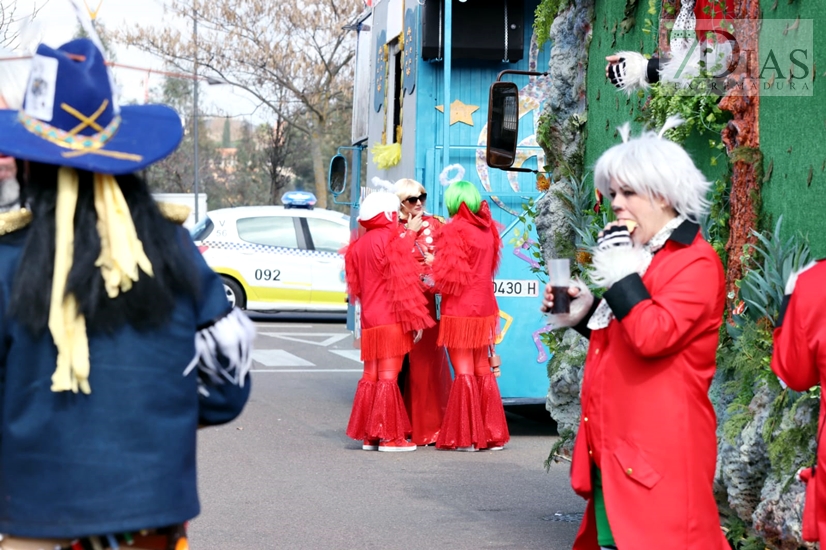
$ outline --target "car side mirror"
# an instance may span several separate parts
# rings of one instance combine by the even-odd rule
[[[519,106],[518,88],[515,83],[497,81],[490,86],[487,130],[486,161],[488,166],[501,169],[510,169],[516,158],[518,134]]]
[[[334,196],[338,196],[344,192],[346,186],[347,172],[347,163],[346,159],[343,155],[337,154],[331,159],[328,176],[328,186],[331,192]]]

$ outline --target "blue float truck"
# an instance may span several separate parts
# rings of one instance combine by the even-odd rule
[[[376,0],[351,27],[357,32],[354,102],[351,143],[340,148],[330,165],[330,183],[336,202],[350,204],[355,225],[358,204],[373,177],[391,181],[406,177],[420,181],[428,192],[427,212],[447,217],[439,175],[445,167],[458,163],[465,169],[464,179],[477,184],[497,220],[505,228],[502,235],[504,247],[501,266],[493,284],[500,310],[500,334],[497,350],[503,360],[499,382],[504,404],[544,403],[548,389],[546,366],[550,352],[540,341],[545,325],[539,306],[543,284],[532,268],[538,268],[535,229],[518,218],[524,214],[523,205],[538,198],[536,170],[544,167],[544,155],[535,138],[542,102],[549,84],[547,75],[536,73],[548,65],[550,44],[538,49],[531,24],[539,0],[428,0],[424,1]],[[487,166],[489,89],[504,70],[518,89],[518,144],[513,166],[527,171],[504,171]],[[352,305],[347,321],[352,330],[354,318]]]

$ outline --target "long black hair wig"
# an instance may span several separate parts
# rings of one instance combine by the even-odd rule
[[[184,239],[190,238],[179,226],[162,215],[144,180],[136,175],[116,176],[117,180],[129,208],[137,234],[153,267],[154,277],[139,271],[139,278],[128,292],[122,292],[114,299],[108,297],[100,270],[95,264],[101,250],[94,200],[92,172],[78,170],[79,193],[74,220],[74,246],[73,261],[65,292],[74,294],[90,331],[112,332],[127,323],[139,330],[161,327],[168,321],[175,306],[176,296],[183,294],[195,297],[198,293],[196,268]],[[24,177],[27,207],[32,211],[33,217],[16,274],[9,309],[9,314],[36,335],[47,328],[48,322],[55,255],[56,210],[58,166],[30,162]]]

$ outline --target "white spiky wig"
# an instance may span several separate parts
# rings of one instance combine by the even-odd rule
[[[29,60],[8,60],[6,61],[0,61],[0,95],[5,101],[9,109],[18,110],[22,108],[23,102],[28,80],[31,65]],[[0,57],[7,58],[16,55],[6,49],[0,48]]]
[[[388,220],[392,220],[393,215],[397,215],[400,207],[400,200],[395,194],[385,191],[373,191],[367,195],[361,203],[359,209],[358,220],[363,221],[370,220],[379,214],[384,213]]]
[[[608,149],[597,161],[594,174],[596,188],[605,196],[610,196],[610,184],[612,179],[642,195],[652,199],[661,198],[681,215],[697,224],[710,206],[705,196],[712,185],[696,167],[687,152],[679,145],[663,137],[666,131],[684,122],[677,117],[670,117],[660,132],[647,131],[638,137],[630,139],[630,128],[626,122],[619,130],[624,142]]]

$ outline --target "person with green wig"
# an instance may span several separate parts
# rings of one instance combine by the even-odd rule
[[[461,175],[445,189],[444,200],[451,218],[443,228],[433,264],[433,273],[436,289],[442,294],[439,344],[447,348],[455,373],[445,414],[436,444],[437,448],[462,451],[501,450],[510,438],[496,378],[498,371],[492,371],[488,357],[492,352],[498,330],[499,310],[493,290],[492,282],[500,261],[502,245],[498,225],[492,218],[490,209],[474,184],[463,180],[461,166],[453,165],[442,174],[442,184],[446,183],[446,172],[458,167]]]

